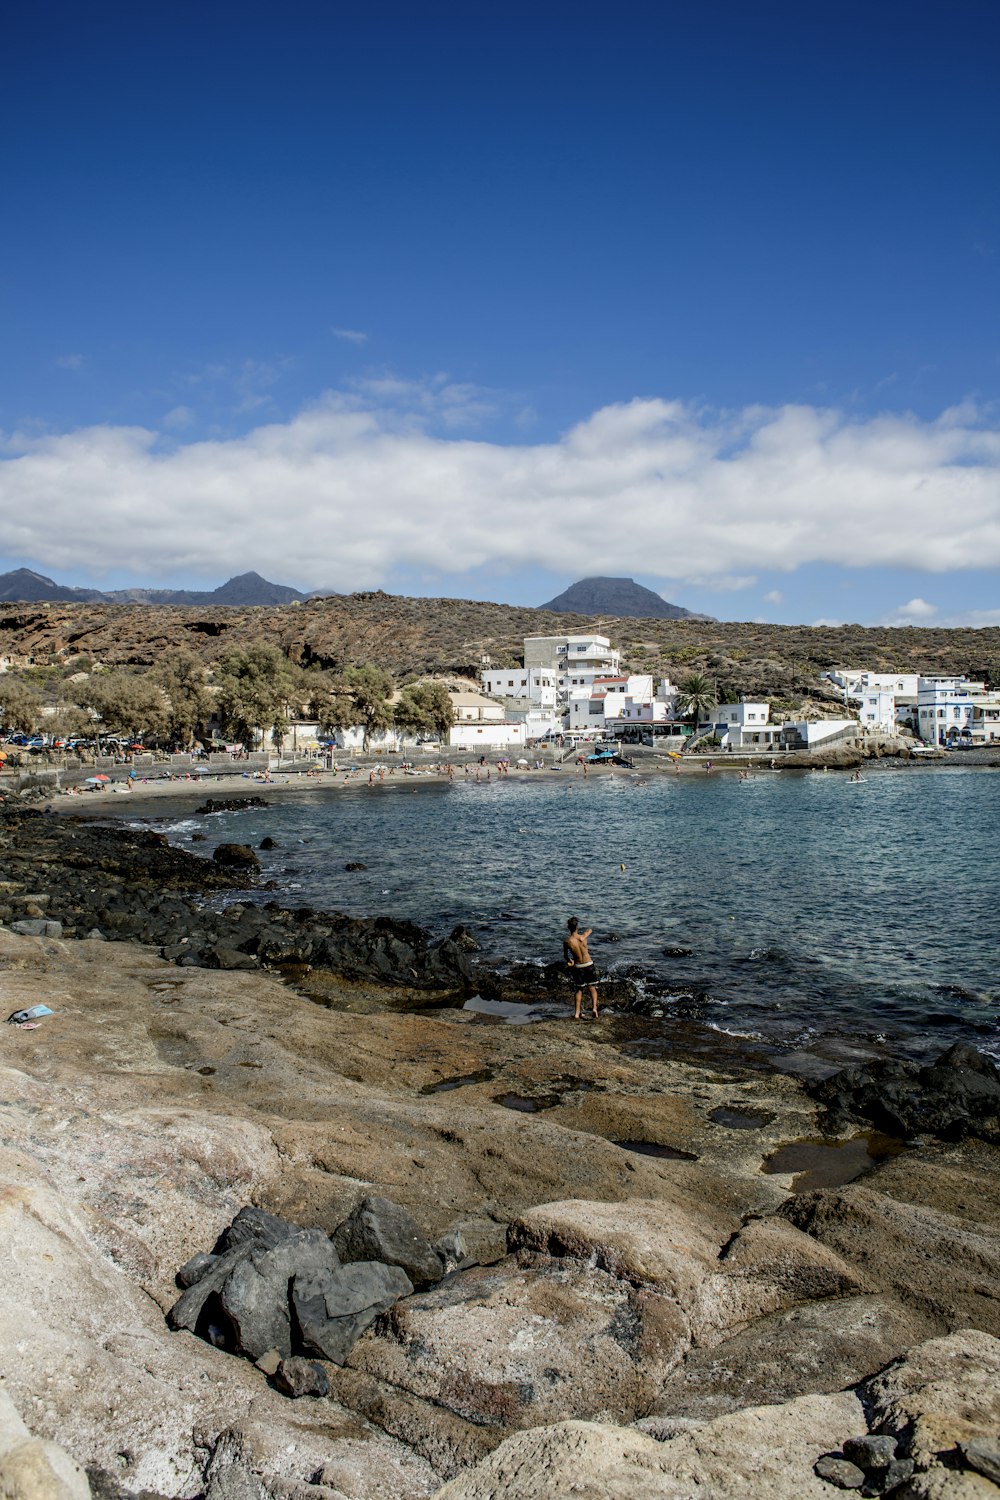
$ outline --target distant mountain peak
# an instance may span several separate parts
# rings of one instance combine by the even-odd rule
[[[56,584],[53,580],[30,569],[20,568],[0,575],[0,602],[98,602],[123,604],[203,606],[210,605],[251,606],[274,606],[304,600],[308,596],[291,587],[270,582],[254,571],[238,575],[212,591],[130,588],[105,592]]]
[[[540,608],[553,612],[631,618],[685,619],[711,619],[712,617],[696,614],[680,606],[667,602],[661,596],[628,578],[591,577],[578,581]]]

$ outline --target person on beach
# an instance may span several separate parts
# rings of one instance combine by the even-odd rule
[[[564,957],[569,971],[569,977],[575,988],[575,1019],[579,1021],[581,1016],[583,989],[588,987],[591,1001],[593,1018],[598,1019],[598,999],[596,986],[599,981],[596,966],[589,953],[587,940],[592,933],[592,928],[580,932],[578,918],[572,917],[567,920],[568,935],[563,942]]]

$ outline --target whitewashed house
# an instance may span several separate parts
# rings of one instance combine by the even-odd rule
[[[872,733],[893,734],[897,726],[897,699],[894,690],[883,688],[877,688],[873,690],[865,690],[855,695],[849,695],[858,703],[858,720],[863,730]]]
[[[1000,692],[988,691],[973,701],[972,735],[973,743],[993,743],[1000,742]]]
[[[746,747],[765,748],[777,742],[772,734],[763,733],[770,725],[770,708],[767,702],[747,702],[742,700],[737,703],[721,703],[713,710],[715,731],[725,748],[738,749]],[[781,726],[770,726],[771,730]]]
[[[450,699],[456,719],[449,732],[449,743],[452,747],[481,752],[500,751],[523,747],[527,742],[527,728],[524,719],[518,722],[507,719],[503,704],[483,694],[472,692],[450,692]]]
[[[796,721],[782,726],[781,741],[786,748],[803,748],[808,749],[827,748],[836,743],[856,742],[859,734],[858,722],[852,719],[824,719],[812,721]]]
[[[488,696],[508,702],[528,703],[540,709],[556,709],[558,690],[557,682],[558,674],[555,668],[542,666],[508,668],[489,668],[482,671],[480,677],[483,689]]]

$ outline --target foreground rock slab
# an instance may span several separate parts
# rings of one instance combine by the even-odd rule
[[[864,1422],[860,1401],[851,1392],[832,1396],[809,1396],[785,1405],[754,1408],[724,1417],[663,1443],[632,1429],[572,1421],[513,1435],[485,1459],[441,1488],[434,1500],[578,1500],[692,1500],[789,1500],[829,1500],[833,1490],[812,1471],[821,1452],[837,1447]]]

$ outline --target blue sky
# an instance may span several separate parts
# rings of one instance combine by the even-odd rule
[[[271,3],[36,3],[7,15],[0,83],[5,212],[0,254],[0,568],[29,565],[69,583],[209,586],[251,566],[277,582],[540,602],[584,574],[631,574],[675,601],[726,618],[1000,622],[1000,327],[1000,109],[996,106],[1000,10],[991,0],[939,4],[661,3]]]

